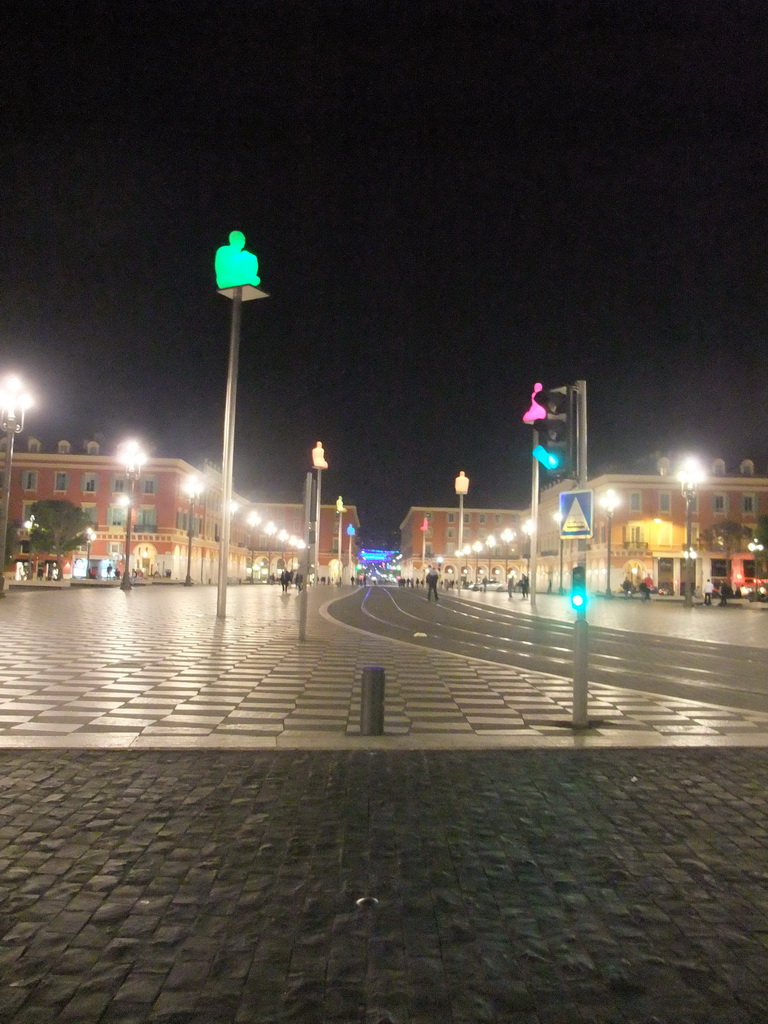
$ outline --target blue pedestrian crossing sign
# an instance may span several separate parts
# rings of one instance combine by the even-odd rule
[[[573,491],[561,493],[559,497],[560,525],[560,539],[579,538],[588,538],[592,537],[594,498],[594,490]]]

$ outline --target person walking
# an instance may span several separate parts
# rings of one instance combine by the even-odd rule
[[[438,601],[437,587],[439,576],[437,571],[433,566],[429,566],[428,572],[426,577],[427,587],[427,597],[430,601],[434,595],[434,601]]]
[[[523,573],[521,577],[521,581],[520,586],[521,587],[522,599],[524,600],[528,598],[529,590],[529,578],[527,574]]]
[[[704,606],[712,606],[712,597],[714,590],[714,586],[711,579],[707,579],[703,587],[704,601]]]
[[[512,594],[515,586],[514,577],[510,574],[507,580],[507,585],[508,599],[512,600]]]

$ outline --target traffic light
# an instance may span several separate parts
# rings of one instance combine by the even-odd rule
[[[586,580],[586,569],[582,566],[574,566],[572,570],[572,579],[571,604],[572,608],[578,612],[585,612],[587,603]]]
[[[556,388],[542,391],[537,395],[538,403],[546,411],[546,416],[536,419],[533,425],[538,432],[538,443],[533,450],[534,457],[549,471],[563,475],[569,472],[572,464],[571,451],[571,434],[570,425],[572,418],[571,412],[572,390],[568,385]]]

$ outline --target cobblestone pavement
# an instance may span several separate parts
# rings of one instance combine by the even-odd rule
[[[0,751],[0,1018],[4,1024],[274,1024],[291,1021],[303,1024],[485,1024],[757,1024],[768,1020],[768,835],[765,811],[768,750],[731,749],[415,751]],[[379,900],[376,907],[356,906],[366,896]]]
[[[311,593],[308,640],[298,642],[297,595],[282,596],[276,587],[231,587],[226,621],[216,620],[216,589],[146,586],[126,595],[117,588],[35,592],[14,590],[0,605],[0,619],[7,639],[0,652],[0,746],[197,747],[396,747],[518,745],[762,744],[768,742],[768,715],[689,700],[658,697],[600,684],[590,687],[590,715],[598,724],[586,734],[574,736],[569,728],[572,686],[569,678],[513,668],[396,643],[341,627],[321,614],[321,605],[336,593],[334,588],[318,588]],[[384,666],[387,682],[385,737],[359,737],[360,678],[367,665]],[[743,621],[764,621],[760,613],[733,611]]]

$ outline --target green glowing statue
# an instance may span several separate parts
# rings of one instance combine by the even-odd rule
[[[256,255],[245,250],[245,235],[240,231],[232,231],[229,236],[229,244],[221,246],[216,252],[215,263],[215,270],[218,288],[223,289],[248,285],[258,286],[260,282],[258,274],[258,259]]]

